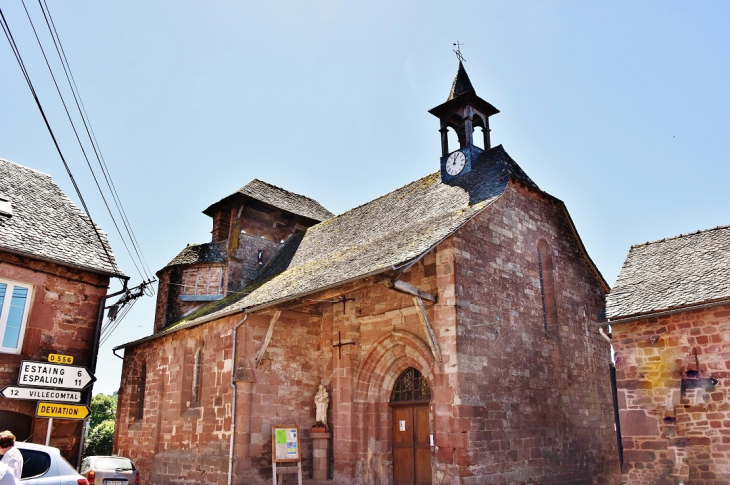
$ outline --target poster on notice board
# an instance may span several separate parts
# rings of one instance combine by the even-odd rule
[[[272,426],[272,437],[273,459],[277,462],[289,462],[300,461],[300,457],[299,436],[298,427],[294,426]]]

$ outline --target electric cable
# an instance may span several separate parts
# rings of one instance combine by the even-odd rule
[[[7,21],[1,8],[0,9],[0,24],[2,28],[25,78],[29,88],[39,110],[56,149],[60,157],[85,212],[87,218],[96,235],[99,242],[113,270],[120,274],[122,274],[104,242],[99,230],[98,226],[94,223],[89,210],[63,154],[33,85]]]
[[[133,264],[142,278],[145,278],[130,251],[125,238],[124,238],[105,197],[82,142],[62,94],[39,37],[25,4],[24,0],[20,0],[23,6],[45,61],[65,111],[83,155],[95,183],[112,221],[131,259]]]
[[[135,252],[145,273],[145,278],[149,280],[152,273],[145,259],[125,211],[95,135],[87,112],[84,105],[59,35],[46,0],[37,0],[44,16],[45,21],[54,43],[58,55],[64,69],[64,72],[86,131],[110,192],[114,201]]]
[[[137,300],[135,299],[127,306],[122,310],[121,314],[117,316],[115,320],[109,323],[113,324],[111,328],[106,332],[102,328],[102,334],[99,346],[100,349],[109,338],[119,325],[124,318],[129,312],[136,302]]]

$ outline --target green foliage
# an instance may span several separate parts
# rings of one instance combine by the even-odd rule
[[[113,443],[117,403],[117,396],[116,393],[110,396],[102,394],[93,395],[90,405],[89,432],[85,444],[84,456],[111,455]]]
[[[84,456],[112,455],[112,450],[115,424],[114,420],[106,420],[101,423],[92,429],[89,433],[86,443]]]
[[[90,405],[91,417],[90,415],[89,427],[91,431],[103,422],[109,420],[115,420],[116,416],[117,402],[117,395],[110,396],[102,394],[93,395]]]

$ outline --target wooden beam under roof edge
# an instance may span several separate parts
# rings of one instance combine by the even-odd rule
[[[396,279],[392,281],[392,287],[397,290],[402,292],[413,296],[417,296],[423,299],[431,301],[435,303],[438,299],[437,295],[424,291],[420,289],[414,285],[404,281]]]

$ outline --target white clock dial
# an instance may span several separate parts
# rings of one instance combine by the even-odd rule
[[[446,161],[445,166],[447,174],[453,176],[459,174],[463,169],[466,163],[466,158],[463,152],[457,151],[448,156]]]

